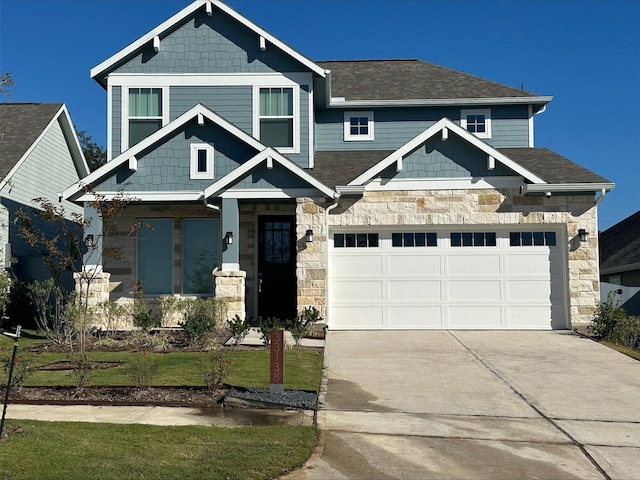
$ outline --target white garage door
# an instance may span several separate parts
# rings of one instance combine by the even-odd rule
[[[562,253],[560,233],[553,231],[493,230],[489,228],[481,231],[450,230],[446,231],[381,231],[335,231],[330,238],[329,328],[336,329],[540,329],[565,328],[565,261]]]

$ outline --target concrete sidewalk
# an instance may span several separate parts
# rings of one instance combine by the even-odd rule
[[[640,469],[640,363],[594,342],[569,332],[493,331],[414,331],[410,332],[328,332],[326,351],[326,394],[318,413],[318,425],[321,430],[322,444],[304,468],[286,477],[290,479],[387,479],[391,478],[510,479],[516,478],[569,479],[638,478]]]
[[[7,408],[7,418],[50,421],[131,424],[144,424],[164,426],[193,425],[224,427],[234,427],[264,425],[289,425],[312,426],[314,419],[314,411],[257,410],[251,409],[222,409],[222,407],[202,408],[139,406],[42,405],[10,404]]]

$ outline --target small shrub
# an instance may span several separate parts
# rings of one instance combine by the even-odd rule
[[[131,314],[129,305],[123,304],[108,300],[106,300],[97,305],[96,309],[96,313],[101,317],[103,326],[104,326],[107,336],[114,336],[118,330],[123,327],[127,319]]]
[[[272,330],[278,329],[281,327],[281,323],[278,318],[270,317],[263,319],[262,317],[258,317],[258,327],[260,331],[262,341],[265,346],[270,346],[270,334]]]
[[[34,281],[27,286],[31,300],[35,309],[35,317],[38,330],[55,343],[60,344],[64,343],[72,338],[77,332],[76,324],[78,305],[77,293],[73,292],[67,294],[58,286],[56,286],[53,277],[43,281]]]
[[[152,309],[146,307],[146,305],[142,302],[138,302],[134,304],[133,321],[134,326],[147,333],[153,328],[158,328],[160,325],[160,319]]]
[[[602,339],[611,339],[613,333],[617,323],[626,318],[628,314],[620,307],[616,292],[609,292],[606,302],[599,302],[593,318],[588,328],[593,334]]]
[[[30,357],[26,356],[17,356],[14,361],[11,383],[11,389],[20,389],[24,382],[34,371]],[[3,388],[7,386],[8,379],[11,366],[11,362],[13,354],[12,351],[3,350],[0,351],[0,388]]]
[[[199,358],[198,365],[203,380],[209,392],[213,393],[224,385],[225,380],[231,372],[231,362],[223,349],[218,348],[208,351]]]
[[[626,317],[618,321],[615,326],[612,333],[611,338],[614,342],[632,349],[640,348],[640,317],[634,316]]]
[[[287,330],[289,331],[294,339],[296,346],[299,346],[302,339],[309,334],[314,323],[321,320],[320,312],[314,307],[307,307],[302,312],[302,313],[291,320],[287,320],[286,325]]]
[[[74,354],[71,359],[72,371],[71,375],[73,376],[75,385],[78,390],[82,391],[86,385],[89,377],[95,368],[95,364],[84,355]]]
[[[227,322],[227,327],[231,334],[234,341],[235,347],[246,338],[250,330],[251,326],[248,318],[242,319],[236,313],[235,317]]]
[[[166,297],[161,297],[158,301],[160,307],[161,325],[163,327],[167,327],[173,320],[175,315],[183,311],[186,306],[186,301],[174,296],[168,296]]]
[[[153,378],[157,372],[158,366],[156,359],[147,353],[149,352],[145,352],[132,356],[131,361],[125,366],[125,373],[127,376],[137,388],[146,388],[150,386]]]
[[[218,326],[226,316],[227,308],[226,302],[214,297],[202,298],[187,302],[184,312],[184,321],[179,323],[183,330],[188,343],[191,345],[199,344],[212,334],[213,334]]]

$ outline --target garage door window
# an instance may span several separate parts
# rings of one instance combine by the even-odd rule
[[[556,246],[556,232],[510,232],[510,246],[514,247],[523,246]]]
[[[379,243],[379,237],[377,233],[349,233],[345,234],[334,234],[334,248],[371,248],[378,247]]]
[[[450,238],[452,247],[465,247],[469,246],[480,247],[496,247],[496,232],[456,232],[451,234]]]
[[[407,232],[403,233],[392,233],[392,247],[433,247],[437,246],[437,233],[427,233],[419,232],[415,233],[411,232]]]

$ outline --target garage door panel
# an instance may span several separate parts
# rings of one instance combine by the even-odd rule
[[[390,302],[401,301],[416,302],[416,300],[421,302],[438,301],[442,301],[442,289],[440,281],[426,280],[407,280],[403,281],[389,281],[389,298]]]
[[[532,299],[530,298],[548,299],[550,303],[551,293],[550,282],[548,277],[535,280],[509,280],[507,284],[508,298],[513,301]]]
[[[390,276],[412,276],[441,275],[441,257],[437,255],[426,255],[422,254],[408,255],[395,255],[391,254],[388,259],[389,273]]]
[[[509,255],[506,259],[506,275],[540,275],[549,276],[549,256],[550,255],[538,252],[533,252],[519,251],[518,253]]]
[[[382,319],[383,317],[383,306],[362,306],[341,306],[332,308],[333,321],[342,328],[347,329],[379,329],[383,327]]]
[[[521,305],[522,306],[513,305],[508,307],[507,306],[508,317],[517,321],[510,322],[509,327],[514,328],[543,329],[551,329],[551,310],[550,306]]]
[[[498,280],[456,280],[448,281],[448,297],[450,301],[478,302],[497,301],[501,301],[501,282]]]
[[[337,281],[332,283],[332,299],[337,302],[349,302],[358,301],[362,303],[370,302],[381,302],[383,299],[383,284],[382,280],[363,281],[362,280],[354,281],[345,281]]]
[[[450,253],[451,256],[447,257],[447,271],[448,275],[461,276],[475,275],[482,276],[500,275],[500,255],[496,254],[471,254],[467,253],[462,249],[458,250],[452,249]]]
[[[451,306],[448,308],[449,318],[448,327],[453,328],[499,328],[502,326],[501,317],[501,308],[498,306],[481,306],[476,305],[472,306]]]
[[[382,255],[355,255],[349,256],[342,255],[334,257],[332,264],[332,274],[338,277],[343,275],[354,276],[379,276],[383,274],[383,259]]]
[[[443,328],[442,320],[443,316],[442,311],[443,307],[418,305],[389,305],[389,316],[388,328],[398,328],[396,329],[409,328],[415,329],[424,328]]]

